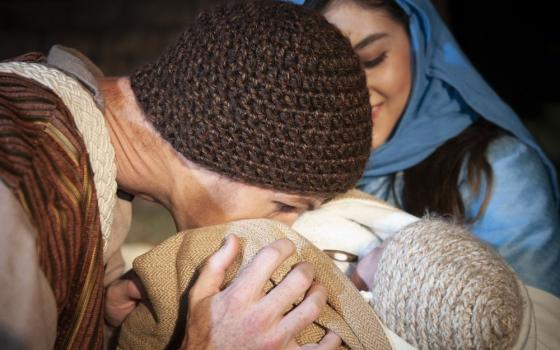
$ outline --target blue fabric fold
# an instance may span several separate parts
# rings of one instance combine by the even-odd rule
[[[504,129],[535,150],[545,165],[549,180],[552,185],[555,201],[559,200],[559,190],[554,167],[515,113],[494,91],[484,80],[465,56],[432,4],[426,0],[395,0],[409,16],[410,21],[409,28],[413,61],[413,86],[407,107],[397,127],[389,141],[374,151],[369,159],[366,171],[359,184],[364,184],[374,177],[391,174],[408,168],[422,161],[446,141],[454,137],[479,118],[483,118]]]

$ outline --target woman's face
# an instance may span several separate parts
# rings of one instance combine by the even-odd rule
[[[327,20],[340,29],[343,34],[348,37],[363,66],[366,76],[372,109],[373,133],[372,149],[377,148],[388,140],[404,111],[409,98],[412,82],[410,44],[406,29],[392,18],[385,11],[365,7],[352,1],[336,1],[323,12]]]

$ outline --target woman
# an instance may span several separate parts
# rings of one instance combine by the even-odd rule
[[[560,296],[560,234],[558,205],[559,191],[554,168],[513,111],[492,90],[469,63],[432,5],[426,0],[344,0],[308,1],[303,4],[320,12],[348,38],[361,61],[366,74],[374,123],[374,135],[371,155],[359,188],[417,215],[434,212],[470,225],[473,232],[498,250],[514,268],[526,283]]]

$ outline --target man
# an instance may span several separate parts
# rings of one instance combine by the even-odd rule
[[[14,347],[37,348],[101,348],[103,343],[103,321],[117,327],[142,295],[133,278],[117,279],[122,272],[119,250],[130,225],[130,198],[137,195],[164,205],[171,213],[179,230],[246,218],[267,217],[291,223],[299,214],[354,186],[363,171],[371,142],[371,115],[363,72],[347,41],[323,19],[293,5],[271,1],[258,1],[221,7],[200,16],[175,43],[152,64],[141,68],[129,77],[107,78],[84,56],[72,50],[55,46],[47,57],[34,53],[0,64],[0,220],[0,281],[4,284],[0,293],[0,338]],[[317,316],[326,299],[324,288],[312,284],[313,272],[309,264],[299,264],[277,288],[285,300],[271,300],[262,294],[262,281],[266,281],[278,265],[292,253],[294,248],[288,241],[278,241],[263,250],[239,278],[227,288],[221,291],[224,272],[236,255],[239,241],[234,236],[208,261],[191,292],[185,348],[295,348],[294,335]],[[329,334],[316,347],[335,348],[341,340]],[[279,305],[291,304],[305,294],[305,300],[287,315]]]

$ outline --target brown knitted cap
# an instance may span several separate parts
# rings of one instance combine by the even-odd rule
[[[361,176],[370,151],[372,126],[365,77],[348,41],[323,18],[295,5],[278,1],[250,1],[225,5],[203,13],[155,63],[143,67],[131,76],[132,88],[141,106],[163,138],[188,159],[213,171],[242,182],[288,192],[315,194],[332,194],[344,192],[353,186]]]

